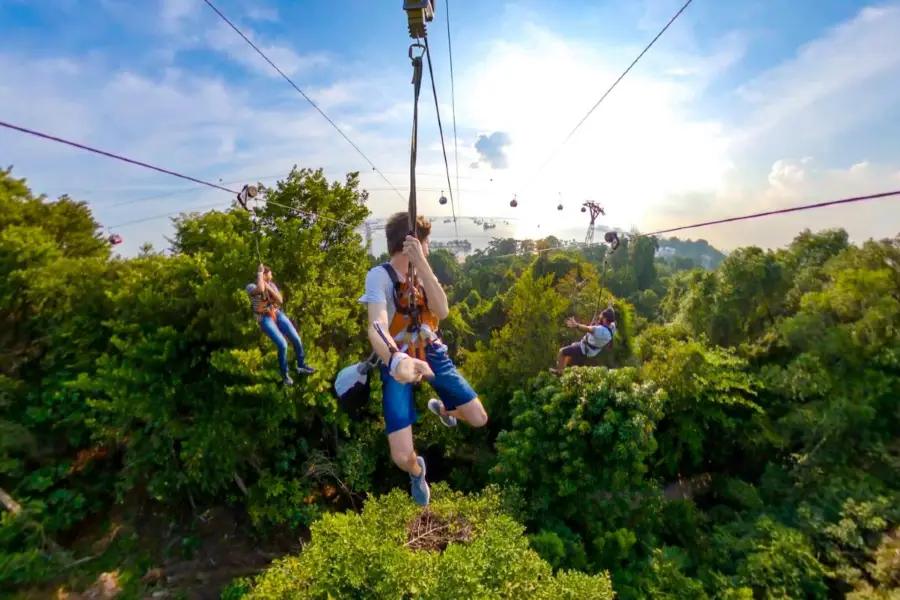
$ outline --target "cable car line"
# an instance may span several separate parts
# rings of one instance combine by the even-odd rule
[[[588,112],[570,132],[563,141],[551,154],[548,158],[537,170],[533,172],[529,181],[534,179],[553,159],[559,151],[571,138],[597,108],[630,71],[641,59],[644,55],[656,42],[683,12],[689,6],[693,0],[687,0],[683,6],[677,12],[614,82]]]
[[[442,148],[444,162],[450,198],[451,213],[454,219],[454,223],[457,242],[459,238],[458,226],[455,214],[453,189],[451,184],[449,167],[441,119],[440,114],[440,110],[432,64],[430,49],[427,36],[423,40],[433,95]]]
[[[243,39],[271,66],[300,94],[306,99],[308,103],[324,117],[331,125],[362,157],[381,177],[397,194],[403,197],[402,193],[394,187],[392,183],[375,165],[368,157],[341,129],[314,101],[304,92],[276,65],[234,24],[209,0],[203,0],[207,5]]]
[[[457,194],[456,199],[458,209],[460,207],[459,170],[458,144],[455,102],[455,82],[453,64],[451,27],[450,22],[449,8],[450,0],[445,0],[444,5],[444,11],[446,16],[447,34],[449,62],[451,89],[451,102],[453,122],[454,146],[454,151],[456,175]]]

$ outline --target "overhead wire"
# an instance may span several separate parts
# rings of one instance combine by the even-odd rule
[[[889,191],[814,203],[726,218],[681,226],[645,233],[630,234],[626,237],[633,239],[655,236],[708,226],[754,219],[781,214],[786,214],[808,210],[880,199],[896,196],[900,196],[900,190]],[[542,250],[545,252],[553,249],[576,248],[585,248],[604,244],[600,242],[593,244],[581,244],[577,243],[571,246],[558,247]],[[487,256],[480,259],[491,259],[518,256],[524,256],[520,253],[511,253],[513,254]]]
[[[205,186],[234,194],[238,193],[237,192],[217,184],[205,181],[189,176],[145,163],[119,155],[92,147],[27,128],[2,121],[0,121],[0,126],[34,136],[57,142],[138,166],[159,172],[185,180],[191,181]]]
[[[129,226],[142,223],[174,216],[183,213],[188,213],[203,210],[222,207],[222,201],[220,201],[215,203],[191,208],[187,210],[183,209],[141,218],[116,224],[106,227],[106,229],[113,230],[120,230]]]
[[[563,141],[551,154],[548,158],[537,170],[533,172],[529,181],[533,180],[553,159],[559,151],[565,145],[596,109],[609,95],[632,69],[684,11],[694,0],[687,0],[684,4],[624,71],[613,83],[587,113],[570,132]]]
[[[454,151],[456,175],[457,194],[456,198],[458,210],[460,207],[460,200],[459,178],[460,180],[459,169],[458,142],[455,103],[455,83],[453,63],[452,44],[452,39],[449,10],[450,0],[445,0],[444,7],[446,18],[449,64],[451,88],[451,102],[453,122],[454,146]]]
[[[392,183],[376,166],[368,157],[314,101],[288,76],[255,44],[213,4],[211,0],[204,0],[204,2],[248,44],[317,111],[325,118],[328,122],[357,152],[381,177],[402,198],[404,197],[402,193],[394,187]]]
[[[451,214],[453,215],[457,241],[459,238],[459,233],[457,221],[455,215],[454,198],[450,175],[449,167],[440,113],[439,103],[433,69],[429,43],[426,35],[423,39],[434,100],[438,126],[439,130],[447,180],[448,188],[450,195]]]
[[[132,204],[189,193],[203,188],[201,187],[182,188],[148,196],[127,200],[113,204],[98,204],[104,208],[115,208]],[[274,174],[263,176],[256,176],[245,179],[237,180],[228,182],[222,185],[230,185],[240,183],[244,181],[249,180],[261,182],[273,179],[285,178],[283,174]],[[383,187],[362,187],[367,191],[393,191],[395,188]],[[417,176],[434,177],[445,177],[445,173],[425,173],[419,172]],[[421,187],[417,188],[421,191],[439,191],[444,188],[425,188]],[[478,181],[487,181],[482,178],[463,177],[466,179],[472,179]],[[474,192],[484,192],[487,190],[466,190]],[[384,173],[391,173],[389,170]]]
[[[636,238],[654,236],[702,227],[801,211],[878,199],[900,195],[900,190],[884,192],[815,203],[704,222],[630,236]],[[113,153],[13,124],[0,120],[0,126],[34,136],[70,146],[189,181],[208,187],[233,194],[239,193],[229,188]],[[347,222],[276,203],[271,204],[348,226]],[[176,213],[168,213],[158,217],[149,217],[121,224],[118,227],[157,218],[162,218]],[[513,217],[465,217],[461,216],[457,218],[516,219]]]
[[[666,229],[644,234],[636,234],[632,236],[636,238],[654,236],[701,227],[753,219],[780,214],[784,214],[801,211],[878,199],[900,195],[900,190],[891,191],[822,202],[762,212],[710,221]]]
[[[148,169],[193,182],[207,187],[226,192],[236,196],[239,192],[221,185],[199,179],[174,171],[159,167],[97,148],[20,126],[0,121],[0,126],[30,135],[71,146],[79,149],[111,158],[137,166]],[[274,203],[271,204],[289,209],[303,214],[349,226],[345,221],[324,216],[293,207]],[[157,218],[162,218],[182,211],[176,211],[156,217],[148,217],[118,225],[119,227]]]
[[[106,204],[100,205],[104,208],[110,209],[142,202],[194,192],[203,188],[201,187],[193,187],[191,188],[184,188],[164,193],[127,200],[113,204]],[[260,182],[278,177],[282,177],[273,175],[264,177],[254,177],[249,179]],[[228,182],[222,185],[233,185],[247,181],[243,179]]]

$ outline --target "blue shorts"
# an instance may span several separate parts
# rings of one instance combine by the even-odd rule
[[[448,355],[446,346],[442,345],[426,346],[426,361],[434,373],[434,377],[427,380],[437,394],[447,411],[453,410],[475,399],[477,395],[467,381],[459,372]],[[387,367],[381,364],[381,377],[383,388],[383,409],[386,433],[390,434],[412,425],[417,421],[418,414],[415,410],[413,384],[401,384],[392,377]]]

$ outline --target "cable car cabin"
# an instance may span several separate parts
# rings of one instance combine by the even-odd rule
[[[448,202],[447,198],[443,195],[443,191],[442,194],[439,200],[439,204],[442,205],[446,205]]]
[[[123,242],[123,238],[118,234],[113,234],[109,236],[107,240],[109,244],[113,245],[117,245]]]
[[[587,211],[586,207],[581,207],[581,212],[584,213]]]
[[[514,197],[510,202],[510,206],[514,208],[518,206],[518,203],[515,196]]]
[[[559,204],[557,208],[557,210],[562,211],[563,209],[563,205],[561,204]]]

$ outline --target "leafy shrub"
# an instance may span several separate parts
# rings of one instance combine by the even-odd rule
[[[384,496],[370,498],[361,514],[329,514],[312,526],[312,541],[299,556],[282,559],[256,580],[245,598],[249,600],[300,599],[380,599],[415,598],[423,600],[470,598],[532,598],[538,600],[606,600],[614,597],[608,576],[568,572],[553,575],[550,566],[531,549],[520,525],[502,511],[502,498],[498,490],[490,487],[480,494],[467,496],[450,490],[444,483],[432,487],[432,502],[428,509],[435,517],[434,524],[455,537],[469,541],[450,542],[443,551],[412,550],[427,532],[411,530],[410,526],[424,512],[403,492],[396,490]]]

